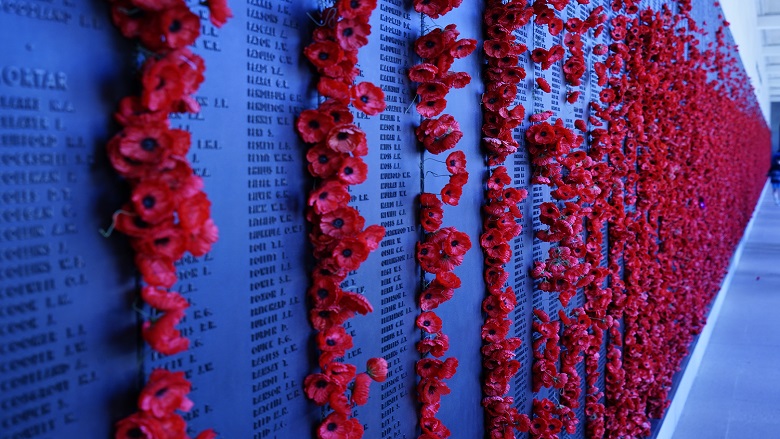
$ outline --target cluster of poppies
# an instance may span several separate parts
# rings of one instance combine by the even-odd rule
[[[187,396],[191,389],[191,384],[185,377],[183,372],[173,372],[163,369],[154,369],[150,375],[146,385],[139,396],[138,403],[138,412],[118,422],[116,426],[116,438],[175,439],[184,439],[188,437],[186,433],[186,421],[177,411],[188,412],[194,404]],[[215,432],[210,429],[204,431],[197,435],[196,439],[212,439],[218,437]]]
[[[513,322],[509,317],[516,305],[515,291],[506,284],[510,275],[504,266],[514,258],[510,242],[521,233],[522,228],[518,221],[522,216],[519,205],[527,196],[527,190],[514,188],[510,176],[503,164],[508,156],[516,152],[519,146],[513,135],[513,130],[521,124],[525,116],[525,109],[521,104],[511,107],[518,93],[518,84],[527,76],[524,68],[520,66],[520,57],[528,48],[516,42],[514,32],[529,23],[533,13],[526,1],[514,0],[508,2],[488,0],[483,17],[487,34],[483,49],[487,62],[484,75],[485,92],[482,98],[483,114],[482,145],[487,155],[487,163],[492,166],[487,181],[486,203],[483,207],[483,232],[479,240],[485,262],[484,277],[488,292],[481,305],[486,318],[482,328],[483,402],[485,413],[486,431],[491,439],[514,437],[516,430],[527,432],[529,427],[528,415],[519,413],[512,397],[508,396],[511,381],[522,365],[514,358],[521,343],[519,338],[507,337]]]
[[[608,220],[609,240],[610,300],[606,306],[609,332],[603,429],[592,432],[594,437],[636,437],[650,434],[650,419],[663,416],[673,378],[695,335],[702,330],[708,309],[762,186],[769,153],[768,131],[747,80],[736,59],[734,46],[726,43],[722,24],[715,33],[715,42],[706,46],[698,39],[707,34],[690,18],[691,1],[678,1],[679,14],[666,7],[660,11],[643,10],[637,16],[619,15],[611,20],[609,54],[604,62],[596,65],[600,83],[606,86],[591,109],[609,128],[592,131],[594,148],[607,154],[612,184],[612,209],[603,212]],[[680,44],[688,44],[688,52],[673,49]],[[635,5],[626,3],[625,12],[637,11]],[[718,130],[700,130],[707,125],[718,126]],[[586,414],[602,416],[586,407]],[[752,148],[740,147],[748,140]]]
[[[445,109],[447,104],[446,96],[452,88],[462,88],[470,83],[471,78],[466,72],[450,72],[455,59],[463,58],[471,54],[476,49],[476,41],[472,39],[458,39],[460,34],[455,25],[451,24],[442,29],[434,28],[416,40],[414,46],[416,54],[422,58],[422,62],[409,68],[409,79],[418,83],[417,92],[419,99],[416,109],[424,119],[416,130],[417,139],[430,154],[439,154],[455,147],[463,136],[458,123],[451,115],[445,114],[436,119]],[[466,181],[456,180],[452,186],[460,189]]]
[[[424,287],[418,298],[419,307],[423,312],[416,318],[416,325],[424,334],[416,349],[424,356],[417,362],[416,371],[418,377],[417,394],[421,406],[419,412],[422,439],[447,438],[452,433],[436,416],[439,410],[441,397],[451,392],[445,381],[455,376],[458,363],[457,357],[442,358],[449,348],[449,339],[444,333],[441,319],[434,310],[454,296],[455,290],[461,286],[461,279],[452,271],[463,262],[472,245],[468,235],[452,227],[443,227],[443,204],[457,206],[469,175],[466,169],[466,156],[461,150],[451,152],[444,161],[450,178],[440,191],[441,201],[435,194],[423,192],[420,196],[420,222],[425,234],[424,241],[417,243],[417,259],[423,271],[434,276]],[[420,100],[416,109],[424,119],[416,130],[417,138],[428,153],[438,155],[454,148],[463,136],[453,115],[445,114],[435,120],[447,107],[446,97],[452,88],[464,88],[472,79],[466,72],[450,72],[455,60],[470,55],[477,47],[474,39],[459,39],[460,34],[455,25],[448,25],[443,29],[435,28],[419,37],[413,45],[422,62],[409,68],[409,80],[418,83],[417,94]],[[415,1],[415,9],[431,18],[438,18],[460,5],[461,1]]]
[[[169,114],[200,111],[194,95],[203,80],[204,60],[187,49],[200,34],[201,19],[189,9],[183,0],[156,2],[144,0],[111,0],[111,9],[114,22],[124,36],[138,40],[150,54],[141,67],[141,95],[122,98],[115,118],[123,128],[107,143],[108,156],[115,170],[131,184],[132,198],[114,217],[115,228],[128,236],[135,253],[135,261],[144,282],[141,297],[158,314],[151,320],[143,323],[142,336],[152,349],[167,356],[189,349],[189,342],[176,327],[184,317],[190,303],[177,292],[169,291],[177,280],[175,264],[187,252],[197,257],[205,255],[217,239],[218,232],[210,214],[211,203],[204,192],[202,179],[194,175],[186,155],[191,145],[190,132],[170,127]],[[116,438],[187,438],[185,421],[175,410],[187,411],[193,404],[185,397],[191,386],[182,373],[155,370],[141,393],[138,412],[117,423]],[[212,23],[220,27],[232,14],[224,0],[206,1]],[[215,437],[215,432],[208,430],[199,435],[200,439]]]
[[[446,14],[461,5],[462,0],[414,0],[413,6],[416,11],[425,15],[433,19],[436,19]]]
[[[312,373],[305,378],[304,389],[307,396],[319,406],[329,405],[333,411],[322,421],[317,430],[320,439],[357,439],[363,436],[363,425],[351,415],[352,406],[367,404],[370,381],[385,381],[388,363],[380,357],[368,360],[367,372],[358,374],[354,365],[343,362],[343,357],[354,344],[343,324],[355,315],[371,313],[374,309],[364,295],[341,289],[348,273],[357,269],[379,245],[385,234],[385,229],[378,225],[365,226],[365,220],[356,209],[350,206],[349,186],[363,183],[367,177],[367,166],[362,158],[368,154],[366,134],[355,124],[349,105],[369,116],[377,115],[385,110],[384,92],[369,81],[353,84],[359,72],[357,68],[358,50],[367,44],[371,29],[368,20],[377,5],[376,0],[338,0],[334,6],[321,12],[324,17],[334,17],[333,21],[313,30],[313,42],[305,47],[304,54],[316,69],[318,76],[317,89],[324,99],[317,108],[304,110],[297,119],[296,128],[303,141],[310,144],[306,157],[309,172],[317,181],[308,198],[307,220],[311,223],[309,237],[315,260],[308,297],[311,303],[310,320],[317,333],[315,338],[319,356],[320,373]]]

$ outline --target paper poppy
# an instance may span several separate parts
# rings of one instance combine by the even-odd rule
[[[465,154],[461,151],[454,151],[448,155],[445,161],[448,171],[453,174],[458,174],[466,172],[466,158]]]
[[[377,6],[377,0],[337,0],[336,7],[340,15],[345,18],[351,18],[368,17],[374,10]]]
[[[152,413],[156,418],[162,418],[176,410],[188,411],[192,408],[193,404],[187,397],[191,389],[191,383],[184,376],[184,372],[173,372],[163,369],[154,369],[151,373],[146,384],[142,390],[138,402],[138,406],[141,410]]]
[[[180,331],[175,327],[183,317],[183,311],[167,311],[160,318],[153,322],[144,322],[142,329],[142,335],[145,341],[149,344],[151,348],[160,353],[167,355],[172,355],[188,349],[189,345],[189,340],[181,336]]]
[[[351,89],[352,104],[359,110],[368,115],[376,115],[384,111],[386,106],[384,93],[380,88],[369,82],[361,82]]]
[[[336,25],[335,34],[336,32],[336,38],[340,45],[345,50],[356,50],[364,46],[368,43],[368,36],[371,32],[371,27],[363,17],[358,16],[355,18],[347,18],[339,21]]]
[[[435,313],[431,312],[423,312],[417,317],[416,322],[416,326],[420,329],[428,333],[437,333],[441,331],[442,327],[442,321]]]
[[[370,377],[374,380],[378,382],[384,382],[386,379],[388,371],[388,366],[387,361],[383,358],[370,358],[367,363],[367,372]]]

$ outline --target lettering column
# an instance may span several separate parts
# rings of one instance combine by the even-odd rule
[[[523,212],[522,226],[524,231],[512,242],[513,259],[507,267],[510,274],[509,282],[517,295],[517,303],[512,318],[514,323],[512,336],[520,338],[523,342],[516,357],[522,364],[512,383],[512,395],[520,413],[531,413],[533,399],[531,389],[531,370],[533,364],[531,323],[533,309],[538,300],[534,295],[534,281],[529,274],[533,264],[533,260],[541,257],[541,248],[534,238],[534,231],[541,227],[535,215],[538,211],[536,198],[539,192],[532,188],[531,181],[532,170],[525,139],[525,132],[531,124],[528,120],[528,115],[533,114],[538,106],[535,99],[534,65],[528,52],[520,56],[520,66],[524,68],[527,74],[526,78],[518,83],[518,93],[513,105],[522,104],[527,112],[521,126],[517,128],[513,134],[519,146],[518,151],[507,159],[507,170],[512,173],[512,181],[516,188],[528,190],[529,196],[520,206]],[[525,45],[530,52],[534,46],[533,26],[527,25],[517,30],[515,34],[516,44]]]
[[[127,48],[118,44],[104,4],[54,1],[42,3],[15,2],[0,9],[0,34],[4,43],[0,72],[0,430],[3,438],[70,437],[110,437],[113,423],[132,408],[110,403],[135,388],[138,376],[136,318],[127,299],[133,288],[133,262],[127,257],[129,249],[123,239],[105,239],[97,231],[110,225],[113,210],[121,205],[120,186],[104,154],[105,143],[111,135],[110,118],[123,91],[113,83],[126,84],[129,67],[122,62]]]
[[[374,306],[374,313],[350,320],[348,329],[355,337],[355,349],[348,353],[346,360],[363,369],[368,358],[383,357],[388,360],[389,371],[386,383],[373,383],[368,404],[356,410],[356,415],[366,427],[366,437],[411,439],[416,437],[415,363],[417,356],[414,344],[420,337],[414,325],[415,313],[415,297],[419,290],[419,276],[414,257],[414,250],[419,234],[416,224],[416,197],[420,189],[420,157],[413,130],[419,120],[416,112],[409,108],[414,96],[405,70],[414,63],[411,43],[419,34],[419,23],[412,20],[412,12],[399,0],[381,0],[370,21],[372,28],[368,46],[360,49],[358,66],[362,73],[356,82],[369,81],[383,88],[388,108],[379,117],[366,118],[357,113],[356,121],[368,135],[369,154],[366,158],[369,168],[368,181],[351,189],[354,204],[366,218],[366,224],[380,224],[386,228],[386,236],[379,247],[359,269],[356,276],[350,276],[346,289],[365,294]]]

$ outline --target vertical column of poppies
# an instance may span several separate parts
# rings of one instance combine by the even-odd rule
[[[423,358],[417,362],[416,371],[419,378],[417,389],[418,400],[421,404],[420,412],[421,438],[445,438],[450,436],[450,430],[436,417],[442,396],[451,393],[445,381],[455,375],[458,363],[455,357],[442,358],[449,348],[449,338],[444,333],[442,320],[434,310],[452,298],[461,281],[453,270],[462,263],[465,255],[472,246],[469,236],[453,227],[442,227],[444,214],[443,205],[457,206],[469,175],[466,169],[466,156],[461,150],[450,152],[444,162],[449,176],[448,181],[440,190],[440,199],[433,193],[423,192],[420,196],[420,222],[424,232],[424,239],[417,244],[417,259],[424,272],[436,276],[428,280],[418,298],[419,307],[423,312],[416,318],[416,325],[423,333],[423,339],[416,345]],[[413,48],[422,61],[409,69],[410,80],[418,83],[417,94],[420,100],[416,107],[419,114],[424,118],[415,131],[417,139],[430,154],[439,155],[454,148],[463,136],[458,123],[450,114],[444,114],[437,118],[447,107],[446,95],[454,88],[464,88],[472,79],[466,72],[451,72],[454,60],[470,55],[477,47],[474,39],[462,39],[456,25],[451,24],[442,29],[435,27],[417,39]],[[414,9],[432,19],[439,18],[459,5],[460,1],[418,2],[414,2]]]
[[[508,396],[511,381],[522,365],[514,358],[522,340],[515,337],[507,337],[512,326],[510,315],[516,305],[516,293],[507,283],[510,274],[505,267],[514,258],[510,242],[522,233],[522,226],[517,222],[523,217],[519,205],[527,196],[527,190],[515,188],[504,164],[507,158],[518,150],[519,145],[513,136],[513,130],[521,125],[526,110],[521,104],[511,107],[518,92],[517,85],[527,76],[519,57],[526,51],[526,47],[518,43],[512,33],[529,23],[534,11],[524,1],[513,1],[487,0],[484,15],[486,34],[483,50],[487,61],[484,73],[485,92],[482,98],[483,113],[482,144],[490,168],[488,173],[485,204],[483,208],[483,231],[480,240],[485,262],[484,276],[488,292],[481,305],[486,319],[482,327],[483,405],[485,412],[487,433],[490,438],[514,437],[515,430],[526,432],[529,428],[528,415],[518,413],[512,397]]]
[[[606,271],[601,269],[602,213],[610,192],[604,178],[603,154],[598,149],[582,150],[588,123],[583,119],[576,120],[573,129],[564,125],[563,119],[556,119],[554,123],[546,122],[556,114],[549,110],[530,116],[531,125],[525,136],[533,170],[532,183],[549,186],[553,201],[541,203],[539,221],[548,228],[537,231],[535,238],[552,244],[544,261],[535,261],[532,276],[539,281],[538,289],[555,294],[565,310],[579,289],[596,287],[597,291],[605,283]],[[558,321],[553,321],[541,310],[534,310],[534,364],[532,369],[533,391],[539,391],[542,387],[558,389],[559,396],[557,404],[548,399],[534,400],[531,428],[532,437],[556,437],[563,430],[573,435],[579,422],[574,411],[580,407],[582,383],[577,367],[583,360],[587,351],[596,358],[601,345],[599,338],[603,328],[592,324],[599,318],[586,293],[586,306],[558,313]],[[600,6],[593,9],[586,20],[571,18],[565,22],[555,13],[566,8],[567,1],[536,0],[533,4],[534,22],[555,36],[566,30],[563,38],[564,46],[555,45],[550,48],[538,47],[531,50],[531,59],[545,71],[563,61],[567,48],[570,55],[562,65],[563,75],[569,89],[565,100],[573,105],[579,98],[582,92],[577,89],[586,70],[582,36],[593,29],[595,37],[603,31],[602,24],[606,19]],[[598,400],[598,390],[595,385],[598,360],[586,367],[589,394]],[[543,78],[537,78],[537,85],[546,93],[552,89]],[[599,217],[592,217],[593,206],[602,206],[596,210]]]
[[[182,0],[159,2],[140,0],[114,0],[110,2],[113,21],[125,37],[139,40],[147,56],[141,67],[141,92],[139,96],[127,96],[121,101],[115,118],[123,128],[108,143],[108,156],[115,170],[129,182],[132,190],[131,199],[114,217],[116,229],[128,235],[135,254],[135,262],[145,283],[140,296],[155,312],[154,317],[143,323],[142,336],[153,350],[165,355],[172,355],[189,349],[189,340],[181,336],[176,326],[184,317],[189,302],[178,293],[170,290],[178,279],[174,265],[187,251],[196,257],[206,254],[217,239],[217,229],[210,215],[210,202],[203,189],[203,180],[195,175],[186,156],[191,144],[190,132],[170,128],[169,113],[199,112],[199,106],[193,97],[203,80],[204,60],[188,49],[199,36],[201,21]],[[116,438],[154,438],[167,437],[186,438],[186,422],[177,411],[189,411],[193,404],[187,397],[192,387],[182,372],[154,369],[139,397],[138,411],[117,423]],[[207,1],[211,23],[221,27],[232,15],[224,0]],[[198,434],[199,439],[216,437],[211,429]]]
[[[319,438],[361,438],[364,431],[362,424],[351,416],[352,406],[366,404],[371,380],[385,381],[388,363],[382,358],[369,359],[366,372],[358,373],[356,366],[342,361],[347,351],[353,347],[353,338],[343,324],[357,313],[364,315],[374,310],[367,298],[360,294],[344,290],[340,287],[349,273],[356,270],[379,245],[385,234],[385,229],[378,225],[365,226],[365,220],[358,210],[350,206],[349,186],[364,183],[369,169],[362,158],[369,152],[365,131],[354,123],[350,105],[369,116],[377,115],[385,109],[384,94],[380,88],[369,82],[354,83],[357,76],[358,49],[367,44],[371,29],[368,21],[377,4],[375,0],[338,0],[334,6],[322,11],[322,16],[332,18],[313,31],[313,42],[304,48],[304,53],[318,72],[317,89],[323,99],[317,108],[304,110],[297,119],[297,130],[304,142],[310,144],[306,157],[309,172],[315,179],[315,186],[308,198],[307,219],[311,225],[309,236],[315,262],[308,296],[311,304],[310,321],[317,332],[315,337],[321,371],[307,376],[304,383],[305,394],[319,406],[330,406],[331,411],[318,427],[317,432]]]
[[[754,157],[756,149],[731,147],[731,123],[752,127],[752,145],[766,145],[764,123],[756,110],[755,99],[745,85],[744,74],[724,63],[725,46],[718,30],[713,51],[701,51],[697,35],[702,32],[690,18],[691,2],[680,1],[680,12],[643,10],[638,16],[618,15],[610,22],[609,54],[604,63],[595,65],[600,83],[606,86],[592,107],[597,117],[609,124],[607,129],[593,130],[594,144],[607,151],[614,184],[609,223],[611,289],[614,296],[606,317],[612,321],[608,351],[605,426],[607,438],[644,436],[650,433],[650,418],[662,417],[673,377],[695,333],[700,332],[708,304],[717,290],[729,257],[745,223],[734,209],[749,209],[758,194],[762,171],[753,177],[744,176],[741,184],[727,181],[751,165],[763,170]],[[637,6],[628,2],[614,7],[630,15],[638,11]],[[737,196],[725,188],[731,185],[751,188]],[[716,171],[727,179],[713,184],[709,176]],[[715,131],[697,129],[711,124],[720,127]],[[717,80],[708,79],[706,71],[716,72]],[[674,49],[688,45],[686,50]]]

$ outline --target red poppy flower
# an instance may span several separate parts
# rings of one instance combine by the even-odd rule
[[[191,384],[184,376],[184,372],[173,372],[163,369],[154,369],[150,375],[146,384],[139,395],[138,406],[142,411],[151,412],[156,418],[162,418],[172,413],[176,410],[189,411],[193,405],[192,401],[187,398],[187,394],[191,391]]]
[[[561,18],[556,17],[552,19],[548,24],[548,28],[550,35],[555,36],[559,35],[564,28],[564,24]]]
[[[512,48],[508,41],[504,39],[490,39],[484,41],[483,48],[486,56],[493,58],[501,58],[505,56],[509,55],[513,53]]]
[[[428,333],[437,333],[441,331],[442,327],[442,321],[435,313],[431,312],[423,312],[417,317],[416,322],[416,326],[420,329]]]
[[[364,315],[373,312],[373,307],[365,296],[361,294],[347,291],[343,291],[339,301],[339,306],[346,310],[352,311]]]
[[[200,34],[200,20],[198,16],[191,12],[186,5],[182,4],[175,7],[165,9],[154,15],[153,25],[141,28],[139,35],[141,42],[150,49],[156,52],[160,52],[184,48],[193,44]]]
[[[351,124],[341,124],[333,127],[329,132],[326,139],[326,145],[334,151],[347,153],[367,148],[366,135],[358,126]]]
[[[384,93],[380,88],[369,82],[361,82],[351,89],[352,103],[357,109],[368,115],[376,115],[384,111],[386,106]]]
[[[454,151],[448,155],[448,156],[445,160],[448,171],[453,174],[458,174],[466,172],[466,158],[465,154],[461,151]]]
[[[551,111],[547,111],[539,113],[530,116],[529,121],[533,123],[538,122],[540,122],[549,119],[554,113]]]
[[[364,241],[353,238],[348,238],[340,241],[333,251],[333,256],[337,265],[341,268],[347,271],[351,271],[355,270],[367,259],[369,251]]]
[[[425,82],[420,84],[417,89],[417,94],[420,95],[421,101],[441,99],[445,97],[449,90],[447,86],[441,82],[437,82],[431,81],[429,82]]]
[[[311,148],[307,151],[306,158],[309,164],[308,169],[312,176],[323,178],[328,178],[334,175],[342,166],[342,160],[346,158],[346,154],[334,151],[323,144],[320,144]]]
[[[485,93],[482,97],[482,103],[486,109],[492,112],[497,112],[507,107],[511,102],[514,96],[506,96],[499,90],[493,90]]]
[[[443,218],[443,211],[441,207],[425,207],[420,210],[420,221],[423,228],[426,232],[433,232],[437,230],[442,224]]]
[[[493,170],[489,179],[488,180],[488,188],[493,189],[503,189],[506,185],[511,183],[511,179],[508,174],[506,167],[502,166],[498,166]]]
[[[441,304],[451,299],[454,294],[454,289],[445,287],[435,283],[431,283],[421,294],[419,300],[420,308],[424,311],[430,311],[437,308]]]
[[[127,38],[138,38],[141,28],[149,25],[149,21],[153,18],[153,14],[151,14],[147,11],[137,7],[128,0],[116,0],[111,3],[111,17],[113,22],[119,29],[123,36]]]
[[[420,426],[423,434],[416,439],[438,439],[450,437],[451,433],[449,429],[439,420],[431,416],[425,416],[423,411],[423,415],[420,420]],[[436,408],[435,412],[438,412],[438,408]],[[430,404],[426,406],[431,406]]]
[[[317,85],[317,90],[322,96],[336,100],[336,101],[348,103],[350,99],[350,84],[348,84],[342,80],[330,78],[326,76],[321,76]],[[313,110],[304,110],[307,111],[315,111]]]
[[[345,18],[352,18],[369,17],[377,5],[377,0],[338,0],[336,7],[340,15]]]
[[[303,110],[298,118],[296,126],[300,135],[304,142],[313,143],[321,142],[333,127],[333,119],[329,114],[314,110]]]
[[[368,169],[364,161],[356,157],[348,157],[343,159],[337,173],[339,180],[349,185],[354,185],[362,183],[366,180]]]
[[[462,39],[455,42],[456,43],[449,48],[449,54],[457,59],[464,58],[471,54],[475,50],[477,46],[477,41],[473,39]]]
[[[427,118],[431,118],[437,116],[443,112],[446,107],[447,103],[446,99],[442,98],[435,98],[437,99],[422,100],[416,105],[416,109],[421,116]]]
[[[333,326],[317,333],[316,339],[318,349],[322,352],[321,356],[327,359],[323,360],[329,362],[342,357],[346,354],[346,350],[351,349],[353,345],[352,337],[348,334],[345,328],[341,326]]]
[[[356,375],[356,368],[353,364],[338,362],[331,362],[324,365],[323,368],[324,373],[339,386],[346,387],[350,381],[354,379]]]
[[[157,320],[153,323],[145,322],[142,327],[142,336],[152,349],[165,355],[172,355],[188,349],[189,345],[189,340],[185,338],[181,337],[181,333],[175,327],[184,316],[183,311],[170,311],[165,313]]]
[[[441,196],[444,203],[452,206],[456,206],[459,204],[459,200],[462,195],[462,187],[463,186],[451,183],[446,183],[441,190]]]
[[[458,362],[456,358],[451,357],[444,361],[428,358],[418,360],[416,364],[416,369],[417,375],[424,379],[432,378],[439,379],[449,379],[453,377],[456,372]]]
[[[162,311],[182,311],[190,306],[189,305],[188,301],[177,292],[170,292],[159,288],[148,286],[144,286],[141,291],[141,297],[147,304],[156,309]]]
[[[417,349],[421,354],[425,354],[429,353],[435,357],[440,357],[444,355],[449,348],[449,341],[447,336],[443,334],[439,334],[433,338],[425,338],[416,344]]]
[[[330,115],[332,117],[335,124],[348,124],[353,122],[354,118],[348,107],[348,102],[344,102],[333,99],[329,99],[320,104],[318,110]],[[325,134],[330,130],[328,129]]]
[[[313,207],[314,211],[319,214],[330,212],[348,203],[350,196],[345,185],[339,182],[330,180],[325,182],[321,186],[310,193],[308,204]]]
[[[155,227],[142,236],[131,241],[133,248],[139,253],[176,261],[182,257],[186,249],[186,237],[182,232],[181,228],[172,226],[172,215],[168,220],[164,222],[162,227]],[[167,227],[163,226],[166,224],[170,225]]]
[[[416,54],[424,59],[432,59],[443,53],[448,47],[444,39],[441,29],[436,28],[416,39],[414,46]]]
[[[411,81],[423,83],[421,82],[425,82],[434,81],[438,77],[439,73],[439,69],[434,64],[426,63],[423,63],[412,66],[409,70],[409,77]]]
[[[378,357],[374,357],[369,359],[367,363],[367,374],[375,381],[380,382],[384,382],[386,379],[388,371],[388,366],[387,361],[383,358]]]
[[[330,395],[335,392],[339,391],[338,386],[332,381],[330,377],[324,374],[309,374],[304,381],[304,392],[308,398],[315,402],[315,404],[322,406],[327,403]]]
[[[550,93],[551,91],[551,86],[544,78],[540,77],[536,79],[536,82],[539,88],[546,93]]]
[[[117,422],[115,436],[116,439],[154,439],[166,437],[163,427],[159,420],[147,413],[143,412],[139,412],[131,415]]]
[[[317,431],[317,435],[318,439],[357,439],[362,437],[363,428],[355,418],[347,418],[346,415],[335,412],[327,416],[320,425]],[[343,3],[348,1],[342,0]]]
[[[227,4],[227,0],[207,0],[207,4],[209,11],[209,16],[211,23],[217,27],[220,27],[226,23],[229,18],[233,17],[232,11],[230,9]]]
[[[501,318],[487,318],[482,328],[482,339],[489,343],[496,343],[504,339],[507,335],[511,326],[511,321]]]
[[[422,143],[426,149],[433,154],[439,154],[454,147],[463,136],[458,123],[451,115],[446,114],[437,119],[425,119],[416,130],[417,139]]]
[[[171,153],[173,147],[174,141],[171,131],[166,126],[162,125],[150,125],[142,127],[130,126],[127,127],[109,142],[116,145],[117,151],[121,158],[125,158],[134,162],[157,164],[168,157]],[[124,168],[118,160],[113,164],[120,172]]]
[[[442,80],[446,86],[452,88],[461,89],[468,85],[471,81],[471,77],[468,73],[464,72],[448,72],[442,79]]]
[[[374,251],[379,247],[380,243],[384,238],[386,233],[386,229],[382,226],[378,225],[370,225],[359,235],[359,239],[364,241],[369,251]]]
[[[345,416],[349,416],[353,405],[344,392],[341,388],[339,392],[335,392],[330,394],[328,402],[330,408],[334,410],[334,412]]]
[[[177,280],[175,268],[172,260],[166,258],[156,257],[151,255],[137,254],[135,258],[136,265],[141,273],[143,280],[148,284],[154,286],[160,286],[166,288],[171,288]]]
[[[133,203],[135,212],[145,221],[153,225],[171,217],[175,207],[173,200],[173,195],[166,185],[159,181],[155,180],[147,179],[138,184],[134,189],[131,199]]]
[[[350,318],[354,316],[354,311],[346,310],[338,306],[332,306],[330,307],[310,309],[309,316],[312,326],[312,327],[318,330],[323,330],[333,326],[340,325]]]
[[[428,379],[421,379],[417,386],[418,400],[424,404],[435,404],[440,402],[441,396],[451,393],[449,387],[440,380],[431,378]]]
[[[615,91],[613,89],[609,88],[605,88],[599,93],[600,101],[606,103],[610,103],[614,101],[616,97]]]
[[[546,122],[544,122],[539,124],[531,126],[526,132],[526,139],[535,143],[544,145],[552,143],[556,141],[558,137],[553,126]]]
[[[369,390],[371,382],[372,381],[368,374],[362,373],[357,375],[353,386],[352,393],[352,400],[355,404],[359,406],[364,405],[368,402]]]
[[[571,57],[564,63],[563,70],[565,79],[572,85],[577,86],[581,84],[580,78],[584,75],[585,71],[585,67],[584,60],[580,57]]]
[[[163,124],[167,126],[168,122],[168,112],[164,110],[154,111],[149,110],[142,102],[141,98],[137,96],[126,96],[119,102],[119,109],[114,116],[119,123],[125,126],[133,125],[138,126]]]
[[[307,292],[313,303],[314,308],[327,308],[336,305],[339,301],[342,294],[342,291],[337,282],[330,278],[319,276],[313,276],[313,283]]]
[[[368,43],[367,37],[371,32],[371,27],[363,16],[359,16],[353,19],[347,18],[339,21],[336,26],[336,37],[341,47],[345,50],[357,50]]]
[[[468,235],[452,227],[448,227],[443,229],[434,235],[434,239],[441,239],[443,251],[448,255],[453,256],[462,256],[470,249],[472,244]]]
[[[319,69],[324,69],[338,64],[341,60],[343,56],[343,51],[337,43],[330,41],[323,41],[321,42],[314,42],[305,47],[304,51],[304,55],[310,60],[313,65]]]
[[[434,19],[438,18],[449,12],[454,8],[459,6],[462,0],[414,0],[414,9],[418,12],[426,15]]]
[[[354,236],[362,230],[365,224],[365,220],[356,209],[348,206],[344,206],[333,211],[323,214],[318,225],[321,230],[324,234],[334,238],[340,239],[352,236]]]

